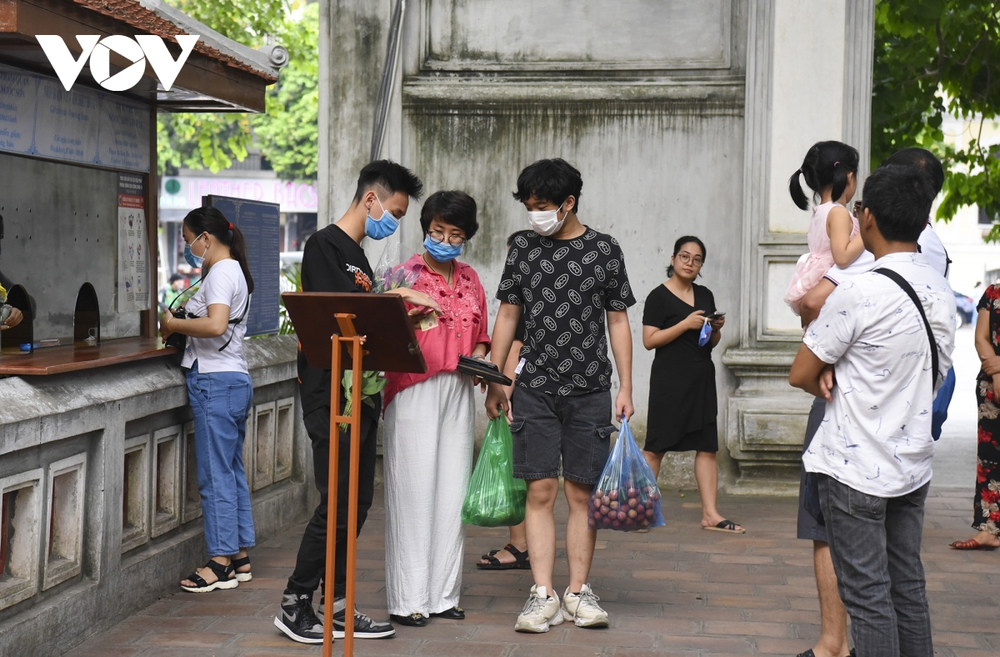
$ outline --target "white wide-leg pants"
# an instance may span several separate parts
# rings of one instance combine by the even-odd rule
[[[471,379],[457,372],[442,372],[395,395],[385,412],[383,435],[386,520],[386,584],[388,611],[396,615],[440,613],[458,605],[460,597],[464,540],[461,510],[471,474],[474,434],[474,390]]]

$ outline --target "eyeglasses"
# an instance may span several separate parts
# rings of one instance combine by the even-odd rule
[[[675,257],[682,263],[688,265],[693,265],[696,267],[701,267],[703,263],[703,258],[700,256],[694,256],[687,252],[680,252]]]
[[[427,233],[428,235],[433,242],[440,244],[447,241],[450,245],[455,247],[463,245],[465,241],[465,238],[458,235],[445,236],[445,234],[440,231],[432,230]]]

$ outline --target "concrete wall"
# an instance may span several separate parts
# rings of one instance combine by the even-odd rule
[[[9,573],[0,577],[0,654],[21,656],[62,654],[91,634],[161,597],[177,591],[178,581],[206,559],[194,466],[191,419],[182,371],[164,359],[57,376],[0,379],[0,490],[7,504],[13,491],[14,536]],[[306,516],[315,493],[312,483],[311,450],[303,425],[297,395],[294,337],[274,337],[247,341],[246,348],[255,388],[254,411],[248,425],[244,456],[251,490],[258,543]]]
[[[415,0],[407,3],[396,83],[381,156],[398,160],[424,179],[428,193],[447,187],[472,193],[481,207],[481,229],[464,256],[477,270],[492,298],[499,278],[508,233],[529,227],[522,208],[510,196],[520,170],[538,158],[561,156],[583,172],[580,219],[619,238],[639,304],[630,311],[635,347],[633,378],[637,439],[643,441],[651,355],[640,347],[642,300],[663,279],[674,240],[685,233],[701,236],[709,251],[702,279],[729,315],[715,358],[718,366],[721,484],[733,491],[790,490],[797,473],[808,398],[787,386],[787,372],[801,332],[781,298],[795,260],[805,251],[808,214],[796,211],[781,189],[811,143],[820,139],[841,139],[858,146],[866,163],[870,106],[873,0],[745,0],[577,2],[570,0]],[[369,55],[383,63],[391,0],[342,0],[325,12],[320,71],[331,91],[321,98],[321,115],[329,121],[320,178],[342,188],[331,200],[330,217],[335,219],[348,206],[356,172],[366,159],[377,77]],[[660,481],[668,486],[693,486],[690,454],[669,463]],[[402,256],[419,249],[421,238],[415,206],[401,226]],[[374,262],[384,246],[366,246]]]
[[[638,441],[644,440],[651,354],[640,347],[641,320],[645,295],[664,280],[674,239],[685,234],[701,235],[708,247],[708,261],[702,282],[714,291],[719,305],[732,319],[741,316],[739,283],[741,238],[732,228],[740,213],[743,148],[743,75],[746,35],[746,3],[731,0],[603,3],[427,0],[407,3],[398,79],[382,155],[402,162],[423,179],[428,194],[439,189],[463,189],[475,197],[480,207],[480,230],[463,257],[476,268],[486,288],[492,317],[499,305],[493,298],[501,273],[508,234],[529,227],[523,207],[510,197],[521,169],[539,158],[561,156],[581,170],[584,182],[580,215],[582,222],[615,236],[621,243],[637,303],[629,312],[636,343],[633,380],[636,415],[633,425]],[[360,133],[329,132],[331,181],[340,173],[359,169],[371,135],[370,125],[356,121]],[[354,20],[344,14],[348,6],[360,17],[381,16],[387,27],[391,2],[342,2],[330,10],[331,40],[354,43]],[[343,46],[321,54],[336,73],[335,93],[357,97],[377,80],[339,69]],[[400,228],[403,258],[420,249],[419,204],[414,205]],[[671,485],[693,486],[692,455],[679,457],[680,468],[665,467],[664,480]],[[351,116],[371,118],[373,104],[334,107],[343,123]],[[723,400],[733,388],[732,379],[721,365],[718,377]],[[727,329],[717,353],[736,342],[736,329]],[[731,481],[737,475],[723,448],[724,476]],[[339,216],[350,200],[344,195],[331,218]],[[381,64],[385,50],[384,36],[375,50]],[[383,246],[371,245],[370,258],[375,262]],[[343,180],[343,195],[353,191],[353,181]]]

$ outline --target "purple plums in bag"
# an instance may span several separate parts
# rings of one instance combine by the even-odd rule
[[[618,438],[609,456],[606,464],[591,495],[588,506],[588,526],[592,529],[610,529],[618,531],[633,531],[665,525],[661,509],[661,495],[653,472],[636,443],[624,415]]]

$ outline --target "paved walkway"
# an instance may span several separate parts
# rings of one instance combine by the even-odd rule
[[[749,528],[744,537],[699,530],[700,513],[696,494],[672,492],[664,498],[668,526],[643,534],[600,531],[591,583],[611,616],[611,629],[585,630],[564,623],[544,635],[517,634],[512,629],[532,582],[526,571],[481,572],[473,566],[478,555],[505,542],[503,530],[468,528],[462,605],[467,611],[466,621],[433,620],[426,628],[398,628],[395,639],[356,641],[356,655],[408,655],[500,657],[665,657],[722,657],[732,655],[793,655],[812,646],[819,630],[810,543],[794,540],[795,500],[784,498],[722,497],[720,505],[727,515]],[[151,605],[68,653],[76,657],[111,657],[172,655],[218,657],[308,656],[321,654],[321,647],[294,644],[278,632],[272,622],[285,581],[293,566],[301,526],[253,550],[254,580],[234,590],[202,595],[180,592]],[[924,536],[924,555],[937,655],[945,657],[996,657],[1000,652],[1000,553],[950,551],[949,541],[969,537],[970,490],[932,488]],[[380,488],[373,512],[359,542],[359,607],[377,618],[384,618],[383,514]],[[561,589],[568,578],[561,544],[556,579]],[[565,504],[556,507],[564,518]]]

